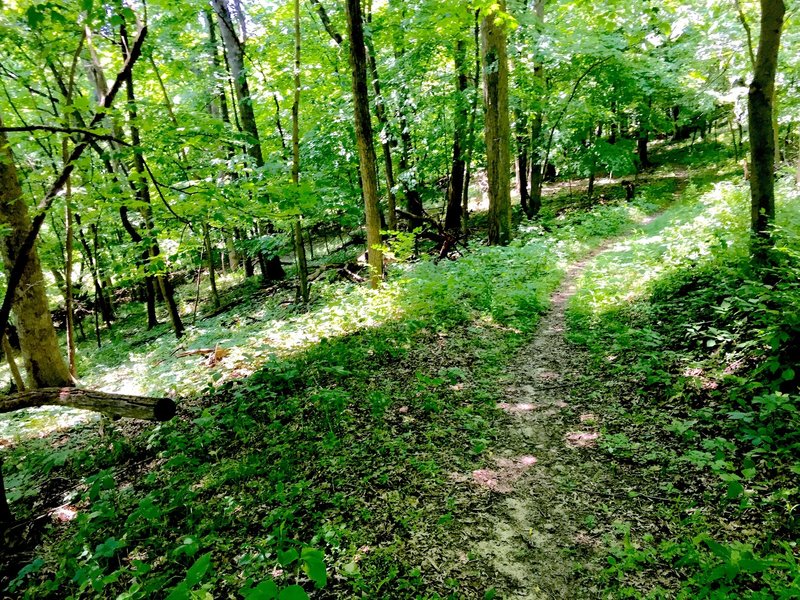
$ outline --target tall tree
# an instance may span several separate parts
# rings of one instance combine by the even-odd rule
[[[370,281],[373,288],[378,287],[383,275],[383,254],[380,248],[381,240],[380,229],[381,225],[378,202],[376,155],[374,150],[367,81],[367,61],[360,0],[346,0],[345,6],[350,46],[349,57],[352,74],[352,87],[356,136],[365,209],[368,253],[368,260],[370,267]]]
[[[452,154],[452,163],[448,186],[445,219],[445,228],[456,233],[461,228],[462,206],[462,196],[465,183],[467,131],[469,116],[469,106],[466,96],[468,88],[468,75],[469,67],[467,59],[465,40],[459,37],[455,46],[456,92],[456,102],[454,120],[454,132]]]
[[[133,166],[136,177],[133,186],[136,193],[136,198],[142,208],[142,215],[147,236],[146,242],[150,260],[156,260],[160,255],[160,250],[154,228],[150,193],[140,135],[132,69],[126,73],[125,85],[128,103],[127,108],[132,143],[135,148]],[[184,329],[172,284],[167,273],[157,273],[156,279],[167,307],[174,333],[177,338],[183,337]],[[125,60],[129,58],[129,43],[124,20],[120,27],[120,38]]]
[[[21,275],[14,299],[13,307],[29,388],[69,386],[73,384],[68,367],[61,354],[52,321],[38,252],[35,246],[29,251],[27,263]],[[24,201],[12,153],[6,136],[2,129],[2,118],[0,114],[0,224],[9,230],[0,243],[0,249],[7,274],[10,274],[32,226],[27,206]]]
[[[226,60],[231,73],[238,107],[239,120],[242,130],[250,136],[251,142],[248,146],[248,152],[257,168],[261,168],[265,165],[261,145],[258,129],[245,66],[245,41],[239,38],[236,32],[227,2],[227,0],[210,0],[217,17],[220,31],[225,51]],[[264,260],[264,277],[268,280],[282,279],[285,275],[279,256],[274,256]],[[273,231],[271,225],[265,228],[269,234]],[[236,12],[243,18],[241,10]]]
[[[786,9],[783,0],[761,0],[761,30],[753,75],[748,95],[751,165],[750,181],[751,193],[751,228],[754,235],[756,256],[763,258],[763,251],[770,238],[769,229],[775,214],[774,178],[775,158],[775,138],[773,117],[775,93],[775,82],[782,29]]]
[[[294,35],[295,43],[294,66],[294,95],[292,109],[292,182],[299,202],[300,191],[299,186],[300,158],[299,133],[299,115],[301,88],[300,68],[301,64],[301,36],[300,13],[300,0],[294,0]],[[302,225],[302,215],[298,215],[293,224],[293,230],[298,273],[298,279],[300,294],[303,302],[307,303],[309,299],[309,292],[308,271]]]
[[[487,157],[487,176],[489,189],[488,240],[490,244],[507,244],[511,238],[510,163],[509,137],[510,133],[508,93],[508,67],[506,41],[507,16],[505,12],[505,0],[502,0],[485,13],[481,26],[481,47],[484,78],[485,126],[485,138]]]
[[[530,129],[530,140],[531,146],[528,156],[530,163],[530,192],[527,196],[527,208],[526,215],[530,218],[536,215],[541,208],[541,200],[543,177],[542,151],[541,147],[544,118],[543,111],[539,109],[534,113]],[[534,81],[540,93],[544,91],[545,73],[541,59],[537,59],[534,64]],[[545,6],[546,0],[535,0],[533,7],[537,28],[544,27]]]

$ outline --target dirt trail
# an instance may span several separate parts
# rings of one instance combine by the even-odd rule
[[[582,588],[580,582],[588,579],[575,573],[596,568],[601,543],[591,526],[597,515],[598,493],[615,478],[596,451],[600,426],[597,416],[591,412],[591,394],[603,393],[605,383],[588,380],[584,374],[589,360],[586,352],[565,340],[565,314],[569,299],[576,292],[578,279],[589,262],[620,240],[616,239],[607,242],[588,256],[570,266],[560,287],[552,296],[550,310],[541,320],[533,341],[524,348],[508,375],[510,383],[500,404],[503,436],[498,442],[492,467],[472,472],[473,482],[489,491],[493,498],[490,509],[471,528],[466,536],[478,561],[487,573],[495,573],[498,580],[492,582],[499,598],[535,600],[554,598],[588,598],[598,596],[599,590]]]

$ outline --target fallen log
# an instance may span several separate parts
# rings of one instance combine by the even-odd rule
[[[74,388],[55,388],[37,389],[18,393],[0,398],[0,413],[7,413],[26,408],[49,405],[64,406],[103,413],[115,417],[124,417],[144,420],[167,421],[176,414],[176,405],[172,399],[164,397],[155,397],[135,396]]]

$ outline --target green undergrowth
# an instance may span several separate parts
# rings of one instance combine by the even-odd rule
[[[585,274],[569,311],[572,336],[592,350],[601,378],[620,380],[629,392],[604,403],[602,450],[635,489],[659,498],[647,520],[623,518],[607,533],[608,563],[603,576],[610,597],[653,598],[800,598],[800,551],[797,544],[800,527],[800,397],[798,393],[800,345],[800,213],[797,189],[790,182],[781,182],[772,266],[756,269],[749,259],[749,190],[744,184],[696,182],[685,191],[682,200],[642,229],[640,235],[626,239],[598,257]]]
[[[254,372],[248,377],[226,377],[223,368],[188,370],[154,339],[141,351],[158,366],[150,392],[170,373],[177,392],[191,391],[173,421],[148,427],[113,427],[101,438],[93,426],[55,439],[19,441],[6,455],[7,482],[17,515],[24,518],[64,501],[76,517],[67,523],[40,518],[44,540],[4,583],[11,594],[32,597],[116,596],[120,598],[144,598],[163,593],[171,599],[192,597],[301,598],[318,587],[317,597],[457,598],[463,595],[482,597],[493,582],[440,581],[425,559],[425,544],[446,544],[452,523],[461,512],[470,513],[471,495],[453,486],[452,476],[480,467],[495,435],[492,423],[504,367],[533,330],[564,267],[610,235],[621,233],[652,211],[668,203],[677,184],[669,178],[642,189],[637,202],[600,204],[589,211],[561,211],[557,217],[521,226],[518,238],[507,248],[477,247],[458,260],[398,265],[381,291],[334,282],[316,285],[314,304],[305,312],[283,306],[285,299],[268,297],[208,320],[189,334],[192,345],[221,343]],[[118,378],[133,377],[125,362],[107,371]]]

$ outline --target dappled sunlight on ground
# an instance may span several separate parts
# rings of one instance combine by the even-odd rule
[[[599,432],[576,431],[566,433],[565,439],[568,446],[578,448],[595,447],[600,436]]]
[[[509,493],[513,490],[513,486],[516,481],[521,478],[523,474],[537,463],[536,457],[532,456],[522,456],[514,459],[501,458],[495,459],[496,469],[480,469],[472,472],[472,480],[480,486],[499,493]]]

